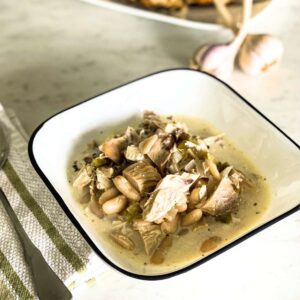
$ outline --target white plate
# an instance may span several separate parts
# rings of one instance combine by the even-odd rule
[[[204,30],[213,31],[223,29],[225,28],[216,10],[213,5],[207,6],[194,6],[190,7],[185,18],[181,18],[168,10],[152,10],[130,3],[125,1],[109,0],[80,0],[93,5],[110,9],[136,16],[154,20],[190,28]],[[269,4],[272,0],[256,0],[253,5],[253,16],[259,15]],[[228,5],[229,10],[236,20],[240,20],[241,10],[241,4]],[[256,19],[255,17],[252,21]]]
[[[96,253],[111,266],[128,275],[140,278],[159,279],[180,273],[198,265],[249,237],[260,230],[293,212],[299,209],[300,197],[300,155],[299,146],[238,94],[223,82],[207,74],[187,69],[177,69],[164,71],[142,78],[95,97],[65,110],[50,118],[37,128],[30,140],[29,147],[29,153],[33,165],[69,217]],[[98,131],[117,124],[125,123],[133,117],[140,116],[144,109],[149,109],[162,114],[182,114],[194,116],[205,119],[226,134],[251,160],[255,161],[267,179],[272,191],[272,197],[269,209],[260,220],[255,229],[248,232],[242,237],[210,255],[189,266],[172,273],[156,276],[143,276],[134,273],[106,250],[95,228],[87,219],[72,195],[66,172],[67,168],[70,163],[70,156],[77,144],[92,132]]]

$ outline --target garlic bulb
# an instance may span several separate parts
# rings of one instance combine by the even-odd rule
[[[283,46],[280,40],[277,38],[267,34],[257,34],[255,35],[248,35],[244,41],[239,51],[238,60],[239,65],[242,70],[246,73],[253,75],[258,75],[269,71],[279,64],[283,53]]]
[[[216,76],[221,79],[226,80],[230,76],[233,71],[235,58],[244,40],[247,35],[247,25],[251,15],[252,7],[252,0],[243,0],[243,11],[242,22],[240,27],[235,37],[230,43],[222,44],[206,45],[202,47],[195,53],[191,67],[201,70]]]
[[[219,78],[224,80],[228,79],[233,71],[234,67],[234,59],[235,55],[230,46],[230,44],[217,44],[213,45],[206,45],[198,49],[195,54],[191,66],[192,68],[207,72]]]

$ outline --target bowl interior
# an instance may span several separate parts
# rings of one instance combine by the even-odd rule
[[[241,99],[241,97],[223,83],[206,74],[189,70],[170,70],[151,75],[91,99],[54,116],[44,123],[37,131],[32,142],[32,155],[39,170],[47,179],[69,210],[98,249],[117,266],[131,273],[130,269],[105,249],[95,227],[87,220],[79,206],[73,198],[67,177],[66,171],[70,162],[70,156],[80,142],[89,141],[92,134],[98,131],[124,124],[133,118],[140,116],[143,110],[148,109],[163,114],[181,114],[195,116],[206,120],[223,132],[257,165],[266,177],[271,188],[272,196],[269,209],[256,226],[258,227],[299,205],[300,199],[300,149],[288,139],[254,109]]]

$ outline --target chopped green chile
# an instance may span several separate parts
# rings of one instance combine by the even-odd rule
[[[141,213],[142,211],[140,207],[139,203],[135,202],[135,203],[130,204],[127,208],[123,213],[123,215],[126,219],[127,223],[132,223],[134,219],[136,219],[141,216]]]
[[[135,203],[131,204],[131,205],[127,207],[126,211],[130,214],[132,215],[136,215],[141,212],[141,209],[139,204],[138,203]]]
[[[182,142],[181,140],[177,146],[177,148],[182,154],[183,155],[185,154],[188,148],[185,144],[187,140],[182,140]]]
[[[100,167],[106,164],[107,160],[103,157],[97,157],[93,159],[91,163],[92,166],[96,168]]]

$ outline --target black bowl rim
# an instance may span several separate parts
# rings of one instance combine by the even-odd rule
[[[33,152],[33,144],[35,137],[44,124],[57,115],[80,105],[97,97],[113,91],[140,80],[162,73],[173,71],[187,71],[201,73],[206,75],[216,80],[226,87],[238,97],[243,102],[247,105],[266,121],[274,127],[278,131],[300,151],[300,146],[276,125],[261,112],[236,91],[225,82],[208,73],[187,68],[171,68],[152,73],[123,84],[82,101],[59,112],[49,117],[35,129],[30,138],[28,146],[28,152],[31,163],[36,171],[55,198],[65,213],[89,245],[97,255],[109,265],[118,271],[126,275],[137,279],[146,280],[158,280],[167,279],[186,272],[196,267],[221,254],[233,247],[242,242],[266,228],[274,224],[292,214],[300,210],[300,204],[253,230],[234,241],[211,254],[192,264],[181,269],[169,273],[158,275],[142,275],[127,271],[116,265],[101,252],[91,239],[78,221],[68,208],[64,201],[52,185],[44,173],[43,173],[35,159]]]

